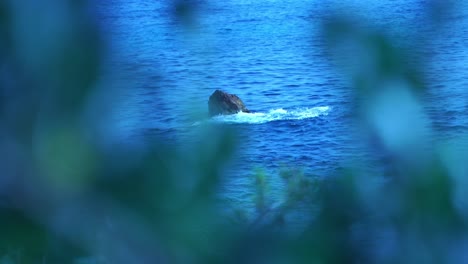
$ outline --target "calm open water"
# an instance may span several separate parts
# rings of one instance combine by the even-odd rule
[[[149,137],[162,139],[171,144],[184,144],[190,141],[191,131],[208,122],[234,127],[239,131],[241,140],[239,156],[226,175],[223,192],[231,201],[244,201],[250,199],[252,182],[251,177],[257,167],[263,168],[270,174],[274,185],[281,186],[276,173],[283,166],[303,167],[307,174],[322,176],[331,174],[352,160],[373,160],[372,154],[356,139],[352,108],[353,92],[343,76],[338,73],[324,52],[324,42],[321,33],[322,22],[334,10],[360,15],[363,19],[395,40],[395,44],[413,48],[414,56],[423,58],[426,64],[423,69],[428,88],[423,97],[424,105],[434,128],[436,140],[455,138],[468,132],[468,4],[461,2],[436,29],[429,21],[427,5],[429,1],[416,0],[368,1],[274,0],[236,0],[203,2],[195,24],[186,29],[172,14],[171,1],[137,0],[113,0],[100,3],[98,8],[103,29],[109,36],[109,71],[114,84],[122,92],[114,107],[115,126],[112,133],[113,137],[125,142],[141,141]],[[238,95],[255,114],[241,114],[207,121],[192,113],[204,114],[207,110],[208,97],[217,88]]]

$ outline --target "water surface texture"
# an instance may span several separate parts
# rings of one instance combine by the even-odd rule
[[[362,17],[362,28],[371,25],[394,40],[395,44],[414,49],[410,52],[417,58],[424,58],[425,65],[422,69],[428,87],[422,98],[437,138],[444,139],[457,137],[467,132],[468,46],[468,5],[460,2],[458,7],[446,15],[444,22],[437,24],[430,22],[428,1],[416,0],[371,1],[269,0],[232,0],[201,3],[198,14],[183,21],[174,16],[171,1],[127,0],[115,0],[102,2],[99,7],[103,29],[110,37],[111,71],[118,72],[117,84],[122,92],[121,99],[115,103],[116,121],[115,136],[124,141],[137,141],[146,137],[156,137],[175,144],[190,142],[191,131],[208,122],[218,125],[231,126],[239,131],[241,141],[239,155],[232,168],[226,175],[223,191],[229,199],[236,201],[250,199],[251,176],[258,166],[272,174],[273,183],[279,169],[285,166],[302,167],[311,175],[326,176],[338,170],[350,160],[368,160],[372,156],[353,135],[356,131],[353,116],[353,89],[325,54],[325,42],[322,38],[322,23],[334,11]],[[236,94],[256,113],[213,118],[209,121],[200,117],[207,112],[207,99],[216,88]]]

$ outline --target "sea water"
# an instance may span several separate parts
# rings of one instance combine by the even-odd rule
[[[108,70],[120,95],[113,106],[115,121],[111,136],[125,143],[143,140],[150,137],[177,144],[190,142],[191,131],[207,123],[232,127],[240,133],[239,154],[223,180],[222,192],[229,200],[241,203],[250,199],[252,194],[252,176],[257,168],[264,169],[275,186],[281,186],[277,172],[283,167],[302,168],[308,176],[327,177],[356,160],[372,162],[375,157],[355,135],[354,94],[352,87],[326,54],[326,44],[322,32],[324,22],[333,14],[360,18],[357,27],[376,29],[393,41],[395,46],[407,48],[414,57],[407,60],[422,60],[421,70],[427,91],[420,98],[434,130],[434,141],[455,138],[466,134],[468,127],[468,4],[460,1],[437,21],[436,10],[429,8],[431,1],[415,0],[374,1],[264,0],[190,1],[199,10],[184,21],[174,15],[173,1],[135,0],[101,1],[98,8],[101,25],[108,38]],[[216,88],[238,95],[254,113],[243,113],[206,119],[208,97]]]

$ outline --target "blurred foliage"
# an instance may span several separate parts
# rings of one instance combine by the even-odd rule
[[[316,179],[297,169],[284,169],[279,173],[284,182],[283,198],[275,201],[269,193],[268,176],[261,169],[254,174],[256,212],[251,214],[238,210],[235,215],[226,215],[216,196],[223,167],[232,156],[238,143],[234,131],[228,128],[202,127],[195,144],[182,151],[158,142],[152,142],[140,149],[123,146],[104,147],[89,134],[101,119],[84,122],[84,115],[99,109],[88,109],[90,97],[97,88],[102,58],[103,39],[85,1],[48,0],[39,2],[8,0],[0,2],[0,162],[0,263],[414,263],[465,263],[468,258],[465,250],[468,245],[466,196],[463,192],[467,176],[466,156],[448,145],[441,150],[427,146],[429,125],[419,99],[424,86],[418,68],[406,61],[406,55],[382,34],[360,30],[341,18],[330,18],[324,26],[329,55],[336,60],[355,88],[360,123],[373,147],[388,158],[381,164],[389,168],[387,178],[372,177],[351,168],[323,179]],[[194,23],[201,1],[175,1],[174,16],[182,22],[179,26],[188,27]],[[297,218],[304,221],[294,232],[288,228]],[[440,19],[440,12],[433,12]]]

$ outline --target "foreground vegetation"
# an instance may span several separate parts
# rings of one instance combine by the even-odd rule
[[[351,167],[320,181],[303,175],[300,170],[286,170],[281,173],[286,185],[284,200],[274,202],[268,193],[268,176],[259,171],[255,176],[255,212],[251,216],[239,211],[228,216],[219,208],[216,192],[223,167],[234,154],[236,143],[235,132],[227,128],[203,127],[190,151],[182,152],[157,141],[140,148],[107,144],[99,130],[106,117],[94,113],[105,113],[108,100],[100,94],[112,94],[111,86],[99,85],[105,39],[100,33],[84,1],[49,1],[54,6],[3,0],[0,4],[0,147],[1,168],[0,183],[0,263],[415,263],[462,263],[468,258],[465,250],[468,240],[467,198],[464,192],[467,174],[466,155],[453,145],[443,143],[434,147],[430,137],[430,124],[423,110],[420,95],[424,93],[424,79],[418,74],[425,66],[408,63],[405,54],[381,34],[362,30],[339,18],[331,18],[324,23],[324,37],[328,42],[328,52],[356,89],[356,116],[369,145],[384,158],[381,163],[388,171],[386,177],[371,175]],[[174,15],[182,18],[180,26],[187,26],[196,16],[190,1],[175,2]],[[291,230],[289,224],[299,211],[304,222],[298,229]],[[354,64],[364,57],[369,61]]]

